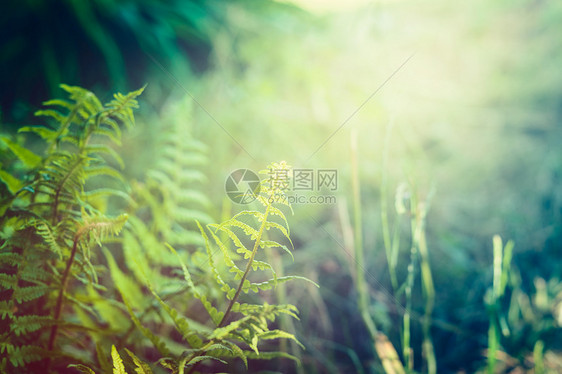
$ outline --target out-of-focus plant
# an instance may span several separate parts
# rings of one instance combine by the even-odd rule
[[[103,105],[93,93],[82,88],[62,85],[70,99],[56,99],[45,102],[46,108],[35,113],[51,120],[48,126],[25,126],[19,131],[35,133],[44,141],[45,152],[42,157],[5,135],[0,140],[16,157],[13,165],[4,165],[0,171],[0,180],[5,186],[0,201],[2,235],[1,233],[0,277],[1,293],[0,367],[3,372],[28,372],[42,367],[48,372],[51,365],[58,370],[69,360],[81,360],[91,358],[89,351],[78,356],[66,347],[76,334],[88,333],[91,329],[74,321],[69,312],[69,305],[89,311],[95,300],[87,298],[80,300],[78,282],[88,287],[98,288],[98,269],[92,262],[92,249],[120,231],[127,220],[127,214],[109,218],[101,208],[110,196],[126,196],[121,190],[109,188],[93,188],[102,176],[122,180],[121,174],[106,161],[106,157],[118,165],[122,161],[112,146],[121,142],[121,124],[130,127],[134,124],[132,110],[137,107],[136,98],[143,89],[125,95],[116,94],[114,100]]]

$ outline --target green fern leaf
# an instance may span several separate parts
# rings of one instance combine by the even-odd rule
[[[291,246],[293,246],[292,242],[289,236],[288,230],[286,228],[279,224],[275,222],[268,221],[265,225],[266,229],[266,230],[270,230],[271,228],[275,228],[279,230],[289,241],[291,244]]]
[[[189,344],[194,348],[200,348],[203,344],[201,339],[190,327],[190,325],[187,319],[179,315],[178,311],[174,308],[169,305],[155,292],[150,283],[146,278],[146,283],[149,289],[153,295],[157,300],[164,310],[170,317],[174,323],[178,331]]]
[[[313,281],[307,278],[299,276],[285,276],[274,279],[271,279],[267,281],[258,283],[249,283],[244,285],[243,290],[246,294],[251,290],[256,293],[260,290],[267,290],[271,289],[275,287],[279,284],[284,283],[291,280],[301,280],[309,282],[313,284],[317,287],[319,287],[319,285]]]
[[[232,354],[233,352],[234,357],[238,357],[242,359],[247,370],[248,368],[248,364],[247,357],[244,351],[237,345],[231,342],[226,341],[225,344],[228,344],[231,349]]]
[[[64,90],[70,94],[69,97],[77,104],[85,106],[89,111],[94,112],[99,111],[103,108],[101,103],[93,93],[81,87],[77,86],[72,86],[64,84],[58,85]]]
[[[15,309],[14,310],[14,305],[12,301],[7,301],[3,300],[1,301],[0,302],[0,315],[2,320],[3,320],[7,317],[12,317],[13,314]]]
[[[258,231],[247,224],[238,220],[233,218],[228,220],[224,222],[219,225],[218,229],[221,229],[223,227],[237,227],[242,229],[246,235],[250,236],[251,241],[252,240],[256,239],[258,235]]]
[[[280,248],[286,252],[290,255],[294,262],[294,258],[291,250],[286,246],[275,241],[269,240],[262,240],[260,243],[260,247],[263,248],[267,247],[271,248],[275,248],[276,247]]]
[[[108,111],[111,116],[119,118],[128,127],[132,127],[135,123],[133,113],[133,109],[138,108],[138,104],[136,99],[144,90],[146,86],[131,92],[126,95],[119,93],[114,94],[114,100],[105,105]]]
[[[9,252],[3,252],[1,253],[0,254],[0,264],[5,264],[11,266],[19,266],[21,265],[23,261],[22,257],[18,254]]]
[[[260,340],[284,339],[289,339],[294,341],[303,349],[305,349],[304,345],[298,341],[294,335],[281,330],[271,330],[260,334],[259,337]]]
[[[245,259],[249,258],[251,256],[252,252],[252,251],[247,248],[241,241],[234,232],[227,227],[214,224],[211,224],[210,227],[215,227],[217,231],[218,230],[225,232],[229,237],[237,248],[237,253],[239,253],[243,254]]]
[[[63,251],[60,246],[57,242],[58,233],[56,227],[52,227],[46,222],[42,220],[34,220],[29,223],[36,228],[36,232],[44,241],[48,246],[51,251],[58,255],[59,259],[63,259]]]
[[[65,121],[65,116],[57,111],[52,109],[41,109],[43,110],[39,110],[34,113],[35,116],[43,116],[53,118],[56,123],[64,123]],[[55,134],[52,140],[54,140],[58,135],[59,134]]]
[[[113,137],[117,139],[116,143],[119,144],[121,140],[122,131],[119,125],[115,120],[110,117],[104,117],[101,121],[100,125],[104,125],[108,127],[106,128],[101,127],[98,129],[104,129],[109,131],[113,133]]]
[[[10,330],[17,336],[19,336],[31,332],[36,331],[42,328],[47,327],[52,325],[54,321],[49,317],[45,316],[31,315],[23,315],[25,316],[13,317],[12,322],[10,326]]]
[[[101,145],[97,144],[99,145],[89,145],[84,148],[84,150],[88,155],[95,154],[106,154],[110,156],[113,160],[115,160],[121,169],[124,169],[124,163],[122,159],[117,152],[113,149],[106,145]]]
[[[82,364],[71,364],[66,367],[71,368],[73,368],[77,370],[81,373],[86,374],[97,374],[92,369]]]
[[[188,270],[187,267],[179,255],[173,247],[167,243],[165,243],[166,247],[175,255],[178,261],[179,262],[183,272],[184,278],[186,281],[190,290],[194,293],[196,297],[199,297],[199,292],[197,291],[192,279],[191,275]]]
[[[127,374],[124,366],[123,361],[114,345],[112,345],[111,356],[112,356],[113,364],[113,374]]]
[[[201,294],[200,299],[200,300],[208,313],[212,320],[215,325],[219,325],[219,324],[222,319],[224,315],[224,313],[219,311],[212,305],[210,301],[208,301],[206,296]]]
[[[121,293],[126,294],[128,299],[133,307],[140,310],[144,310],[146,308],[145,299],[139,286],[131,277],[125,275],[119,268],[110,251],[105,246],[102,250],[107,260],[110,271],[111,277],[115,285],[120,291]]]
[[[83,236],[87,234],[92,238],[101,243],[108,237],[118,235],[128,219],[128,214],[122,214],[113,218],[102,216],[88,216],[83,210],[82,214],[84,218],[84,223],[76,235],[79,236]]]
[[[0,141],[1,139],[5,145],[14,153],[23,164],[26,168],[32,169],[36,168],[42,162],[42,158],[31,151],[16,143],[11,140],[5,136],[0,136]]]
[[[284,214],[281,210],[271,205],[270,204],[269,212],[270,210],[270,214],[279,216],[283,221],[285,224],[286,229],[287,227],[287,232],[290,237],[290,234],[289,225],[285,215]]]
[[[2,273],[0,273],[0,286],[5,289],[14,289],[17,285],[18,280],[16,276]]]
[[[197,220],[196,222],[205,241],[205,245],[207,253],[209,266],[212,273],[217,283],[221,286],[221,290],[231,299],[231,295],[234,296],[235,290],[228,285],[222,278],[219,273],[214,263],[213,256],[210,246],[209,239],[203,228]]]
[[[85,175],[84,179],[88,179],[92,177],[101,176],[106,176],[114,178],[124,183],[126,183],[121,173],[114,169],[109,166],[103,165],[99,165],[95,166],[91,166],[84,168]]]
[[[72,110],[73,108],[73,103],[70,102],[66,100],[60,99],[50,99],[52,100],[44,101],[42,104],[45,106],[60,106],[65,108],[69,110]]]
[[[18,133],[25,132],[31,132],[36,134],[48,142],[51,142],[55,140],[57,136],[57,132],[46,127],[42,126],[24,126],[24,127],[19,128]]]
[[[227,362],[219,358],[213,356],[205,355],[203,356],[197,356],[190,360],[187,364],[188,365],[192,366],[202,361],[209,360],[214,360],[220,362],[224,364],[227,364]]]
[[[9,343],[2,342],[0,345],[0,353],[6,352],[9,358],[11,364],[15,367],[23,367],[25,364],[33,362],[38,361],[46,357],[49,352],[45,352],[41,347],[30,345],[15,346]]]
[[[83,195],[86,201],[92,201],[104,197],[117,196],[123,199],[129,203],[134,203],[129,194],[122,191],[110,188],[98,188],[100,189],[91,190],[84,193]]]
[[[141,332],[144,336],[150,340],[154,346],[159,352],[161,355],[165,357],[170,355],[170,352],[165,343],[158,336],[154,334],[147,328],[141,322],[133,311],[127,299],[121,291],[119,290],[123,301],[129,314],[135,325]]]
[[[213,238],[219,247],[221,251],[226,265],[230,268],[230,272],[234,272],[236,275],[235,279],[241,279],[244,273],[244,271],[238,268],[230,256],[228,252],[228,250],[222,241],[211,231],[210,232]]]
[[[300,360],[296,357],[292,355],[285,352],[261,352],[258,354],[254,352],[250,351],[244,351],[245,354],[248,359],[261,360],[270,360],[274,359],[279,358],[289,359],[295,361],[296,363],[300,363]]]
[[[93,134],[95,134],[105,136],[109,139],[115,144],[119,146],[121,145],[121,134],[120,129],[118,133],[112,129],[109,129],[100,127],[94,130],[93,129]],[[116,128],[119,129],[119,127]]]
[[[20,190],[23,187],[24,183],[7,172],[3,170],[0,170],[0,181],[2,181],[8,188],[11,194],[16,194],[16,192]]]
[[[138,374],[152,374],[152,371],[148,364],[139,359],[135,354],[126,348],[125,349],[125,350],[131,358],[136,367],[134,371]]]

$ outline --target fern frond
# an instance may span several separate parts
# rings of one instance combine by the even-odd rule
[[[275,228],[279,230],[289,241],[291,244],[291,246],[293,246],[292,242],[290,238],[288,230],[283,226],[275,222],[268,221],[265,223],[266,229],[266,230],[270,230],[271,228]]]
[[[214,240],[219,247],[221,251],[226,265],[230,268],[230,272],[236,273],[235,274],[235,280],[241,279],[244,273],[244,271],[238,268],[230,256],[226,247],[222,241],[211,231],[210,232]]]
[[[41,297],[51,290],[49,287],[40,285],[38,286],[33,286],[19,287],[15,288],[12,297],[15,300],[19,303],[28,302],[37,299]]]
[[[292,340],[298,344],[302,349],[305,349],[304,345],[299,341],[298,341],[294,335],[281,330],[275,329],[277,330],[271,330],[264,332],[259,335],[259,339],[262,340],[283,339],[287,339]]]
[[[122,214],[114,218],[111,218],[103,216],[88,216],[83,210],[84,223],[82,227],[80,227],[76,235],[78,237],[82,237],[87,234],[99,243],[103,242],[108,237],[118,235],[129,218],[127,214]]]
[[[11,300],[9,301],[4,300],[0,301],[0,319],[4,320],[7,317],[11,317],[15,311],[13,302]]]
[[[48,353],[42,348],[37,346],[31,345],[27,345],[15,346],[9,343],[1,342],[0,345],[0,354],[6,353],[9,360],[12,366],[16,367],[21,367],[28,363],[38,361],[46,357]]]
[[[177,310],[166,303],[155,291],[147,278],[144,279],[150,291],[164,310],[172,320],[178,331],[189,344],[194,348],[200,348],[203,344],[202,339],[198,336],[196,331],[191,328],[187,318],[181,316]]]
[[[9,191],[13,196],[15,194],[23,187],[24,183],[4,170],[0,170],[0,181],[1,181],[5,184]]]
[[[294,262],[294,258],[291,250],[286,246],[275,241],[269,240],[262,240],[260,243],[260,247],[263,248],[267,247],[270,248],[280,248],[291,256],[291,257]]]
[[[224,313],[217,310],[207,298],[205,295],[201,295],[200,298],[201,303],[202,303],[212,320],[215,325],[219,325],[224,316]]]
[[[127,374],[124,366],[123,361],[118,352],[115,346],[116,345],[112,345],[111,356],[112,356],[113,366],[113,374]]]
[[[227,227],[214,224],[213,224],[209,227],[214,227],[218,230],[225,232],[229,237],[237,248],[237,253],[243,254],[245,259],[249,258],[251,256],[252,252],[252,251],[245,246],[234,232]]]
[[[36,227],[36,234],[40,236],[44,241],[52,252],[58,255],[59,259],[62,259],[63,255],[63,251],[57,241],[57,237],[60,235],[57,232],[57,226],[52,226],[43,220],[31,220],[30,225]]]
[[[172,246],[167,243],[165,243],[166,247],[175,255],[182,269],[184,277],[188,285],[189,289],[193,292],[195,296],[199,298],[199,293],[196,288],[193,282],[191,275],[188,270],[187,267],[177,252]]]
[[[297,276],[285,276],[276,278],[264,282],[254,283],[248,283],[244,285],[243,290],[246,294],[251,290],[256,293],[260,290],[268,290],[273,288],[280,284],[293,280],[302,280],[311,283],[317,287],[319,287],[319,285],[313,281],[305,277]]]
[[[295,361],[296,363],[300,363],[300,360],[296,357],[288,353],[284,352],[259,352],[259,355],[255,352],[251,351],[244,351],[244,353],[247,359],[258,360],[270,360],[274,359],[279,358],[289,359]]]
[[[104,154],[109,155],[116,162],[122,170],[124,167],[124,163],[121,157],[115,150],[106,145],[102,144],[98,144],[94,145],[89,145],[84,148],[84,152],[88,155],[100,154]]]
[[[57,111],[56,111],[52,109],[41,109],[43,110],[38,110],[33,114],[36,116],[41,116],[53,118],[56,123],[61,123],[65,122],[65,116]],[[56,133],[55,132],[54,136],[50,137],[49,141],[53,141],[57,138],[58,134]]]
[[[73,368],[77,370],[81,373],[86,374],[97,374],[92,369],[85,365],[81,364],[71,364],[66,367],[71,368]]]
[[[2,273],[0,273],[0,286],[5,289],[13,289],[17,287],[18,279],[15,275],[11,275]]]
[[[21,265],[23,261],[22,257],[18,254],[9,252],[3,252],[1,253],[0,254],[0,264],[5,265],[13,266],[17,266]]]
[[[18,133],[25,132],[31,132],[36,134],[42,138],[44,140],[48,142],[54,141],[56,139],[57,135],[56,131],[53,130],[43,126],[24,126],[24,127],[19,128]],[[37,111],[36,114],[38,113]]]
[[[107,260],[109,266],[111,277],[116,287],[124,294],[126,294],[133,307],[140,310],[144,310],[146,307],[145,299],[139,286],[132,278],[125,275],[119,268],[110,251],[106,248],[102,248],[104,254]]]
[[[186,363],[186,365],[193,366],[197,364],[202,361],[208,360],[212,360],[220,362],[224,364],[227,364],[227,362],[217,357],[212,356],[208,355],[201,355],[203,356],[198,356],[194,357]],[[183,368],[180,367],[180,369],[179,374],[183,373]]]
[[[26,168],[33,169],[40,165],[42,158],[31,151],[16,143],[11,140],[6,136],[0,136],[0,140],[13,152]]]
[[[109,166],[105,165],[94,165],[84,168],[84,179],[86,180],[98,176],[104,176],[113,178],[125,184],[124,176],[116,170]]]
[[[46,327],[50,326],[56,322],[52,320],[52,318],[46,316],[30,315],[23,315],[25,316],[12,317],[12,322],[10,326],[10,330],[17,336],[29,333],[40,329]]]
[[[152,371],[149,365],[141,360],[132,352],[126,348],[125,349],[125,350],[131,358],[136,367],[134,371],[138,374],[152,374]]]
[[[237,227],[243,230],[246,235],[250,236],[250,239],[253,240],[257,238],[258,234],[258,230],[255,229],[249,225],[236,219],[237,218],[232,218],[220,224],[220,225],[216,228],[220,230],[224,227]]]
[[[122,191],[111,188],[100,188],[84,192],[83,197],[85,201],[90,201],[98,199],[104,197],[117,196],[130,203],[134,203],[129,194]]]
[[[127,299],[121,291],[119,290],[123,301],[130,316],[135,326],[140,330],[143,335],[151,341],[154,346],[163,357],[169,356],[170,352],[165,343],[156,335],[146,327],[142,323],[133,311]]]
[[[72,108],[79,107],[84,107],[85,110],[90,113],[96,113],[102,109],[102,104],[93,93],[88,90],[78,86],[73,86],[62,84],[59,86],[65,91],[69,93],[69,98],[73,101]],[[60,102],[56,102],[55,105],[60,105]],[[68,106],[69,105],[62,105],[68,107]],[[83,116],[86,118],[89,116]]]
[[[133,113],[133,109],[138,108],[138,103],[136,99],[144,90],[146,86],[145,86],[135,91],[133,91],[125,95],[118,93],[114,94],[114,99],[106,105],[108,115],[118,119],[128,127],[132,127],[135,123]]]

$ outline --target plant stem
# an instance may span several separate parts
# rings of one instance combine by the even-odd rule
[[[365,279],[364,260],[362,233],[362,216],[359,178],[357,154],[357,135],[353,132],[352,137],[351,151],[352,173],[353,207],[354,215],[354,237],[356,261],[355,267],[356,277],[357,291],[359,299],[359,309],[365,323],[373,340],[377,337],[377,329],[375,324],[368,313],[368,300],[369,296]]]
[[[48,351],[51,351],[53,349],[57,334],[58,330],[58,322],[62,310],[64,295],[68,281],[69,276],[72,265],[74,261],[78,246],[79,241],[83,234],[87,231],[87,227],[83,225],[77,232],[74,237],[73,244],[70,256],[68,260],[62,277],[61,286],[57,300],[53,317],[56,323],[52,326],[48,344]]]
[[[264,214],[263,220],[261,225],[250,257],[246,267],[245,271],[234,296],[230,302],[218,326],[223,328],[234,304],[237,300],[242,290],[245,281],[251,269],[251,266],[260,244],[267,221],[267,218],[270,210],[270,206],[268,205]]]
[[[245,271],[234,296],[230,302],[218,326],[219,328],[224,326],[231,311],[242,290],[245,281],[251,269],[252,264],[260,244],[267,221],[267,218],[270,210],[270,206],[268,205],[264,214],[264,217],[257,236],[252,252],[247,264]],[[187,361],[188,362],[194,358],[200,356],[205,355],[207,348],[214,344],[214,340],[210,340],[203,348],[193,354]],[[198,367],[199,363],[197,363],[190,369],[189,374],[193,372]]]
[[[372,340],[374,350],[381,361],[385,372],[389,374],[404,374],[405,372],[394,347],[385,335],[377,329],[375,322],[369,313],[369,292],[365,276],[365,271],[362,234],[362,223],[360,185],[358,168],[357,151],[357,135],[353,132],[351,142],[352,183],[353,195],[354,217],[354,237],[356,261],[356,281],[358,297],[358,307],[362,318]]]
[[[425,306],[425,312],[422,324],[423,333],[424,337],[422,351],[426,361],[428,374],[435,374],[437,370],[436,360],[431,335],[431,316],[434,306],[435,292],[429,260],[425,231],[425,223],[427,211],[427,203],[420,202],[417,207],[416,216],[417,245],[419,250],[421,261],[421,274],[423,290],[426,303]]]
[[[383,234],[383,241],[388,264],[389,266],[389,273],[394,292],[398,289],[398,283],[396,273],[396,263],[394,253],[394,244],[390,237],[390,230],[388,220],[388,205],[387,201],[388,183],[388,157],[391,133],[392,131],[392,122],[390,122],[387,127],[383,150],[382,169],[382,174],[380,191],[381,209],[381,222]]]

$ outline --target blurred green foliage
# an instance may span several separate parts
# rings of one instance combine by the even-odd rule
[[[258,12],[276,5],[272,2],[234,1],[227,4],[216,0],[142,0],[138,1],[126,0],[113,1],[99,0],[88,1],[66,0],[45,1],[41,0],[8,1],[0,18],[0,28],[3,34],[0,44],[2,71],[0,75],[0,85],[12,88],[2,92],[1,105],[5,119],[11,121],[28,118],[29,104],[36,108],[45,97],[56,95],[59,82],[78,84],[109,92],[113,89],[129,89],[149,82],[154,86],[167,77],[151,60],[149,56],[157,56],[171,73],[183,80],[192,81],[195,74],[210,68],[209,57],[215,36],[221,30],[236,35],[227,22],[227,6],[235,5]],[[158,93],[165,96],[166,90]],[[156,79],[147,79],[150,75]]]
[[[437,0],[422,5],[411,1],[379,2],[319,15],[306,13],[286,4],[254,2],[143,2],[90,2],[97,26],[82,16],[84,4],[63,2],[43,10],[46,14],[64,9],[68,26],[81,33],[62,32],[70,40],[59,44],[53,31],[37,34],[33,50],[39,57],[22,65],[25,37],[9,37],[2,40],[3,60],[11,71],[21,71],[21,85],[15,85],[15,76],[2,72],[2,84],[16,87],[2,106],[7,118],[17,118],[18,106],[4,107],[18,98],[31,102],[47,96],[34,89],[34,82],[76,79],[89,87],[148,81],[146,108],[133,135],[124,141],[129,174],[141,176],[143,170],[158,167],[150,162],[158,151],[153,141],[162,130],[161,123],[191,122],[190,133],[211,148],[210,162],[205,173],[210,182],[207,193],[217,215],[232,208],[224,202],[224,178],[238,167],[259,168],[265,161],[284,159],[296,167],[337,168],[339,185],[337,206],[296,206],[292,227],[296,250],[294,264],[285,264],[290,273],[304,273],[323,287],[288,288],[301,313],[302,323],[296,326],[297,337],[308,347],[302,358],[306,372],[380,371],[358,308],[353,256],[348,256],[337,243],[345,244],[352,197],[351,180],[350,129],[359,133],[358,164],[361,187],[363,243],[373,319],[397,348],[401,348],[404,295],[392,289],[391,272],[402,282],[408,275],[411,236],[409,219],[389,210],[390,230],[401,238],[395,269],[388,269],[380,212],[384,204],[392,208],[394,193],[403,184],[415,185],[421,197],[436,189],[426,219],[426,237],[435,295],[430,329],[439,372],[484,370],[491,315],[506,323],[498,342],[502,354],[495,363],[497,372],[532,368],[538,358],[548,371],[560,366],[560,355],[562,239],[562,156],[560,150],[562,111],[562,4],[554,1],[519,0],[460,4]],[[491,314],[484,295],[493,287],[493,237],[496,233],[515,244],[505,293]],[[417,272],[412,295],[412,340],[414,369],[424,371],[421,349],[425,307],[420,276]],[[412,59],[322,147],[323,142],[413,53]],[[196,98],[197,104],[144,53],[159,61]],[[14,20],[39,8],[13,6]],[[58,71],[50,67],[49,49],[56,51]],[[37,10],[35,25],[51,22]],[[381,201],[384,171],[386,175],[387,201]],[[89,45],[83,55],[79,45]],[[388,161],[382,158],[386,146]]]

